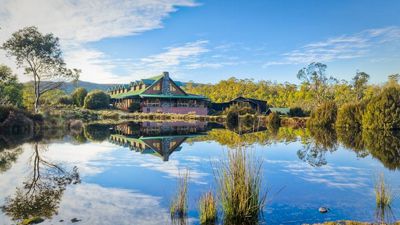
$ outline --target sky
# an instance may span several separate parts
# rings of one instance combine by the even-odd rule
[[[285,82],[298,83],[297,71],[312,62],[322,62],[328,66],[327,75],[350,81],[357,71],[367,72],[371,77],[371,83],[384,83],[388,75],[400,72],[400,1],[396,0],[236,0],[48,0],[0,0],[0,44],[8,39],[12,33],[26,26],[37,26],[42,33],[52,33],[59,37],[65,61],[69,68],[82,69],[81,80],[99,83],[123,83],[160,74],[164,71],[168,71],[173,79],[183,81],[192,81],[202,83],[214,83],[234,76],[241,79],[268,80],[275,82]],[[15,66],[13,59],[6,56],[4,51],[0,50],[0,63],[12,67],[21,81],[28,81],[29,77],[23,74],[23,70]]]

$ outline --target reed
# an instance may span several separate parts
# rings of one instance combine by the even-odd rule
[[[392,214],[391,206],[392,200],[392,193],[390,189],[386,183],[383,172],[379,177],[375,184],[375,188],[376,206],[376,217],[379,221],[379,223],[384,224],[386,220],[390,220],[393,215]]]
[[[216,223],[217,219],[217,204],[214,195],[209,191],[202,196],[199,201],[200,224],[205,225],[211,225]]]
[[[189,173],[186,169],[186,172],[179,177],[178,182],[178,190],[173,200],[172,201],[170,208],[170,212],[171,218],[182,218],[186,217],[187,213],[187,197],[188,185]]]
[[[219,199],[221,203],[224,217],[224,224],[256,224],[265,204],[266,197],[266,193],[261,193],[262,177],[261,170],[262,162],[256,158],[251,156],[245,149],[238,148],[228,152],[228,161],[222,162],[220,166],[216,167],[215,172],[216,180],[219,187],[218,189]]]

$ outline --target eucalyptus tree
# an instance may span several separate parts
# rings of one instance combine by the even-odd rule
[[[313,62],[299,70],[297,74],[297,78],[303,82],[303,84],[307,84],[309,86],[310,90],[314,92],[314,95],[318,105],[325,101],[330,100],[334,97],[333,96],[330,90],[330,86],[329,84],[337,82],[335,78],[328,76],[326,72],[327,65],[319,62]]]
[[[358,70],[356,74],[353,78],[353,85],[356,96],[356,100],[359,101],[364,97],[364,92],[366,89],[367,88],[367,84],[370,78],[370,75],[364,72],[359,72]]]
[[[25,69],[25,74],[29,76],[33,79],[34,89],[34,108],[35,112],[38,112],[40,107],[40,97],[47,92],[59,88],[65,81],[76,80],[79,78],[80,70],[67,68],[62,55],[62,51],[60,47],[59,38],[55,37],[52,33],[47,34],[43,34],[38,31],[37,27],[31,26],[33,27],[26,27],[12,34],[11,38],[6,41],[0,48],[4,49],[9,57],[14,57],[16,61],[17,66]]]

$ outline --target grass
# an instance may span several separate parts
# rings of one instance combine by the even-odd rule
[[[187,213],[187,197],[188,185],[189,173],[187,170],[184,174],[179,177],[178,182],[178,190],[176,194],[176,195],[172,201],[170,208],[170,212],[171,218],[182,218],[186,217]]]
[[[215,173],[218,186],[219,186],[218,191],[224,217],[224,224],[252,224],[257,222],[264,206],[266,195],[261,193],[261,161],[251,156],[243,149],[236,149],[228,151],[228,160],[225,162],[221,162],[220,166],[216,168]]]
[[[200,224],[204,225],[208,225],[215,224],[217,219],[217,204],[214,196],[210,191],[206,193],[200,198],[199,204]]]
[[[392,193],[390,189],[386,183],[384,176],[384,174],[382,173],[375,184],[375,188],[376,204],[376,216],[380,223],[384,223],[386,219],[390,219],[391,213]]]

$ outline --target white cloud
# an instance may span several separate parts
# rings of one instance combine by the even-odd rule
[[[281,55],[281,59],[267,62],[264,66],[296,64],[306,64],[317,61],[320,62],[329,62],[344,59],[351,59],[370,56],[373,49],[379,47],[382,43],[393,42],[400,42],[400,27],[384,27],[386,28],[365,30],[361,32],[351,35],[344,35],[328,39],[320,42],[311,43],[304,46]]]
[[[151,30],[163,27],[162,20],[177,10],[177,7],[193,7],[198,4],[193,0],[138,0],[132,1],[116,0],[99,0],[95,1],[77,0],[2,0],[0,11],[0,26],[2,29],[0,33],[0,41],[1,43],[10,37],[11,33],[26,26],[37,26],[42,33],[53,33],[61,39],[62,47],[66,53],[66,62],[71,67],[75,66],[82,69],[82,79],[104,83],[115,81],[115,77],[112,73],[112,66],[102,64],[112,64],[112,61],[106,61],[106,56],[97,50],[90,49],[84,46],[86,43],[100,40],[107,38],[135,35]],[[10,64],[10,60],[5,60],[4,52],[0,52],[0,61],[6,63],[15,69],[15,65]],[[22,74],[20,69],[18,74]],[[27,80],[21,76],[22,80]]]
[[[169,224],[170,219],[167,208],[161,205],[161,197],[153,196],[130,190],[114,188],[107,188],[94,184],[88,184],[84,183],[72,186],[69,186],[64,194],[63,199],[60,205],[59,212],[51,221],[45,221],[50,224],[57,223],[61,219],[68,222],[73,218],[81,220],[79,224],[136,224],[149,224],[156,225]]]

